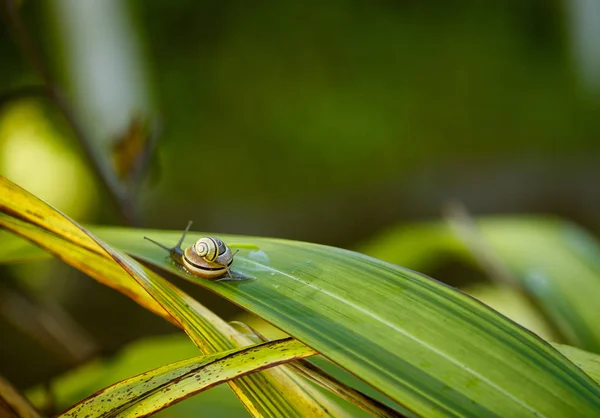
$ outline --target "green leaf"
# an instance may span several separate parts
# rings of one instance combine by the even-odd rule
[[[95,232],[105,240],[137,257],[209,289],[268,321],[310,346],[410,410],[425,416],[467,415],[478,416],[501,413],[506,416],[526,416],[568,414],[590,414],[600,407],[600,389],[592,380],[545,342],[506,318],[468,296],[420,274],[360,254],[331,247],[282,240],[222,235],[216,235],[230,245],[257,246],[259,250],[240,249],[233,266],[235,272],[255,279],[238,282],[215,282],[195,277],[175,266],[161,249],[143,240],[144,234],[168,245],[178,241],[181,232],[137,231],[115,228],[94,228]],[[189,245],[204,234],[192,233],[184,244]]]
[[[560,344],[553,344],[554,347],[573,362],[581,368],[584,372],[598,383],[600,384],[600,355],[569,346]]]
[[[84,400],[60,415],[62,417],[101,416],[137,417],[150,415],[197,393],[229,380],[263,369],[310,355],[306,351],[305,346],[292,338],[279,340],[206,356],[196,357],[166,365],[123,381],[102,390]]]
[[[0,211],[20,216],[31,224],[0,213],[0,225],[45,248],[64,261],[86,272],[100,281],[121,291],[155,312],[162,315],[184,329],[200,349],[206,354],[228,350],[238,346],[249,345],[250,341],[196,301],[162,278],[143,267],[129,257],[119,253],[54,209],[4,178],[0,176]],[[342,410],[319,394],[316,390],[290,373],[287,369],[273,369],[229,382],[230,387],[251,413],[257,416],[279,416],[299,413],[320,416],[345,416]],[[149,299],[155,299],[154,306]],[[69,241],[74,245],[68,246]]]

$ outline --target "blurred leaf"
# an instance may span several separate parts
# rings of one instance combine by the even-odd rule
[[[65,417],[94,416],[148,416],[188,397],[225,381],[236,378],[255,371],[314,354],[307,352],[304,345],[291,338],[270,342],[211,355],[192,358],[164,366],[125,380],[102,390],[78,404],[61,415]]]
[[[11,233],[0,231],[0,264],[6,263],[30,261],[47,258],[50,256],[47,252],[32,244],[26,240]]]
[[[356,249],[360,252],[396,264],[420,271],[426,270],[430,271],[439,266],[440,263],[459,254],[467,254],[464,246],[456,237],[450,226],[442,222],[421,222],[423,223],[402,224],[388,229],[373,237]]]
[[[537,300],[547,317],[551,318],[570,344],[594,352],[600,352],[600,327],[598,321],[600,312],[600,246],[594,238],[572,223],[550,218],[521,216],[523,217],[502,217],[485,219],[478,223],[483,238],[490,243],[492,248],[509,268],[522,287]]]
[[[0,174],[9,177],[42,198],[68,211],[74,216],[80,217],[89,216],[91,211],[98,207],[99,195],[95,191],[96,184],[93,179],[90,170],[74,147],[67,141],[59,123],[52,116],[51,106],[37,99],[22,99],[9,104],[4,108],[0,108]],[[40,89],[45,94],[49,91],[41,85]]]
[[[141,239],[145,235],[167,244],[177,242],[180,232],[130,230],[115,228],[95,228],[95,232],[105,240],[137,257],[209,289],[268,321],[309,345],[337,364],[345,368],[394,400],[421,415],[433,416],[453,414],[484,415],[500,409],[507,415],[537,415],[598,410],[600,388],[545,342],[472,298],[422,275],[349,251],[306,243],[260,238],[217,235],[231,245],[258,246],[259,250],[240,249],[233,266],[235,272],[256,279],[238,282],[214,282],[191,276],[173,264],[163,250]],[[189,245],[204,234],[192,233],[184,244]]]
[[[21,395],[10,383],[1,376],[0,377],[0,416],[14,417],[19,418],[41,418],[41,416],[29,402],[26,398]]]
[[[53,235],[40,228],[0,213],[0,225],[47,249],[58,257],[102,282],[120,290],[140,303],[167,317],[177,325],[183,328],[201,350],[206,354],[232,349],[238,346],[249,345],[250,341],[238,333],[226,323],[186,294],[159,276],[143,267],[127,256],[120,254],[60,213],[6,179],[0,176],[0,211],[16,214],[34,223],[52,230]],[[253,415],[279,416],[293,411],[315,415],[345,415],[342,410],[322,396],[306,383],[297,379],[285,369],[274,369],[228,382],[236,394]],[[87,258],[84,249],[67,250],[67,239],[90,250]],[[152,304],[151,299],[161,302],[158,306]],[[161,310],[167,310],[168,314],[164,314]],[[130,276],[127,282],[127,272]]]

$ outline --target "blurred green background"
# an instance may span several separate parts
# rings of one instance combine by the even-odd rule
[[[52,0],[20,3],[19,11],[53,76],[72,105],[97,159],[111,169],[119,140],[133,137],[137,126],[153,151],[139,174],[121,183],[135,210],[135,224],[149,228],[183,229],[189,219],[200,231],[281,237],[323,243],[352,249],[395,224],[438,218],[448,200],[461,200],[474,215],[490,213],[549,213],[573,219],[596,234],[600,231],[600,163],[600,5],[593,0],[566,1],[550,0],[484,2],[453,0],[258,2]],[[53,102],[36,96],[11,94],[42,82],[38,72],[28,63],[4,19],[0,37],[0,125],[0,173],[81,222],[104,224],[123,223],[75,136]],[[176,331],[126,299],[58,263],[47,261],[30,265],[2,266],[0,332],[0,371],[21,388],[40,383],[88,357],[68,355],[51,343],[36,340],[6,306],[18,296],[75,319],[73,325],[90,345],[83,353],[110,353],[140,336]],[[426,272],[451,285],[482,276],[468,267],[451,263]],[[223,316],[232,317],[240,311],[192,286],[176,282]]]

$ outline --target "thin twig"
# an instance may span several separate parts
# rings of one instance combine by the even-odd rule
[[[49,69],[34,42],[17,9],[16,0],[4,0],[4,6],[7,23],[27,62],[41,77],[48,96],[59,109],[80,145],[86,157],[114,205],[123,223],[129,225],[137,225],[137,218],[131,198],[119,182],[109,166],[103,163],[100,157],[95,153],[90,139],[77,119],[69,103],[53,80]]]

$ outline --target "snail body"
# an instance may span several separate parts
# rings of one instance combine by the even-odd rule
[[[192,274],[196,276],[208,279],[216,279],[228,273],[233,279],[229,268],[233,262],[234,255],[229,247],[222,241],[215,237],[205,237],[201,238],[191,245],[182,250],[181,245],[185,237],[191,226],[192,222],[190,221],[182,236],[176,246],[170,248],[147,237],[143,237],[150,241],[168,251],[174,261],[182,265]]]

